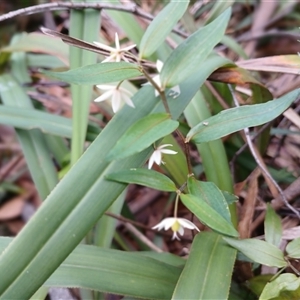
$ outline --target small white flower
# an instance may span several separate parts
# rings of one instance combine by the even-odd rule
[[[170,93],[169,96],[173,96],[173,98],[176,98],[180,93],[180,88],[178,84],[170,89]],[[160,75],[158,74],[152,78],[155,83],[161,88],[161,82]],[[163,63],[159,60],[158,59],[156,63],[156,67],[159,73],[160,72],[161,72],[163,65]],[[159,93],[155,88],[155,95],[156,97],[160,94]],[[146,85],[150,84],[151,83],[146,83]]]
[[[195,229],[199,232],[200,231],[196,225],[190,221],[184,218],[169,217],[164,219],[159,223],[155,226],[151,228],[154,229],[163,230],[161,229],[167,230],[171,228],[173,232],[172,240],[176,239],[180,240],[180,239],[177,234],[178,232],[182,237],[184,233],[184,228],[187,228],[192,230]]]
[[[111,98],[112,108],[114,113],[116,113],[120,108],[122,100],[128,105],[134,108],[134,104],[131,99],[132,94],[127,90],[119,86],[109,85],[97,85],[97,87],[101,90],[106,91],[103,94],[94,100],[96,102],[100,102]]]
[[[121,49],[120,47],[119,38],[117,33],[115,33],[115,48],[109,46],[101,43],[97,42],[94,41],[94,44],[100,48],[101,48],[110,52],[110,56],[109,56],[101,62],[108,62],[112,61],[115,62],[119,62],[123,59],[124,61],[129,62],[127,58],[125,57],[124,52],[128,51],[135,47],[136,46],[135,44]]]
[[[159,164],[164,163],[162,160],[162,154],[173,154],[171,155],[177,154],[177,152],[169,149],[164,149],[165,147],[172,146],[172,144],[165,144],[158,147],[157,148],[153,153],[150,158],[149,161],[148,165],[148,169],[151,169],[153,165],[154,161],[157,165],[161,165]]]

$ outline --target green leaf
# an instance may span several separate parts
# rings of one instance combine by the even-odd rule
[[[238,233],[233,226],[233,225],[226,220],[216,211],[211,207],[202,199],[193,195],[189,194],[185,195],[181,193],[180,197],[183,203],[191,212],[195,214],[200,221],[212,229],[223,234],[236,237],[238,236]]]
[[[6,106],[0,105],[0,123],[22,129],[30,130],[35,129],[40,129],[42,132],[64,137],[70,138],[72,133],[72,120],[64,117],[32,109],[22,108],[17,109],[12,106]],[[0,87],[0,93],[2,93]]]
[[[130,63],[124,62],[108,62],[106,63],[100,63],[96,64],[88,65],[74,69],[64,72],[41,71],[42,73],[69,83],[87,85],[85,84],[92,85],[116,82],[135,77],[142,75],[142,74],[138,66]]]
[[[288,244],[286,248],[286,252],[287,252],[289,257],[299,259],[300,257],[300,238],[297,238],[295,239],[289,243]]]
[[[273,245],[261,240],[253,239],[248,239],[240,240],[229,238],[224,238],[224,240],[230,245],[240,251],[249,258],[258,263],[269,266],[274,267],[279,267],[279,268],[288,266],[284,258],[282,251]]]
[[[216,115],[209,118],[192,128],[188,134],[186,140],[188,141],[192,140],[196,143],[208,142],[222,137],[245,128],[261,125],[274,119],[287,109],[295,99],[297,99],[300,93],[300,89],[297,89],[279,98],[262,104],[250,105],[246,105],[225,110]]]
[[[57,183],[58,181],[57,173],[52,160],[51,154],[48,149],[44,135],[40,130],[34,129],[29,131],[20,129],[21,127],[16,126],[16,132],[22,148],[26,162],[33,180],[41,198],[43,200],[48,196]],[[65,118],[44,113],[43,112],[44,118],[33,119],[39,112],[34,109],[30,99],[21,85],[9,74],[0,75],[0,93],[2,101],[6,106],[0,106],[0,123],[15,126],[16,123],[12,124],[9,122],[22,122],[24,126],[32,125],[29,129],[35,128],[40,123],[47,122],[47,116],[54,117],[58,121]],[[28,115],[20,120],[16,114],[24,114],[24,113]],[[71,125],[69,119],[69,133],[71,133]],[[56,126],[62,124],[58,123],[55,123]]]
[[[226,191],[221,191],[228,205],[232,204],[233,203],[238,201],[239,199],[239,197]]]
[[[140,58],[146,58],[152,55],[164,41],[167,36],[179,20],[183,15],[190,1],[184,0],[186,1],[172,1],[168,4],[167,4],[163,10],[161,10],[148,27],[141,41],[139,49],[140,51]]]
[[[5,251],[0,255],[0,270],[6,270],[0,273],[0,296],[5,299],[28,299],[47,279],[81,241],[108,208],[125,188],[125,184],[105,180],[104,176],[117,170],[141,167],[150,154],[150,149],[123,160],[108,164],[105,158],[110,150],[132,124],[144,116],[163,111],[163,106],[153,93],[151,86],[140,89],[134,96],[134,102],[136,106],[135,114],[132,114],[132,108],[125,106],[121,110],[105,128],[83,154],[79,160],[56,186],[43,204]],[[181,88],[181,92],[177,99],[169,101],[170,109],[174,118],[178,118],[190,100],[212,71],[224,63],[224,59],[215,57],[204,62],[203,68],[194,76],[185,81]],[[22,248],[22,255],[19,254]]]
[[[205,182],[196,180],[193,176],[188,179],[188,187],[189,193],[203,200],[226,220],[230,223],[231,223],[231,218],[228,206],[226,201],[222,193],[216,185],[212,182]]]
[[[195,32],[175,49],[165,62],[160,75],[162,87],[172,87],[177,85],[189,77],[202,66],[201,65],[212,51],[214,47],[221,39],[224,34],[232,10],[229,8],[213,22]]]
[[[77,287],[102,291],[107,293],[127,295],[140,298],[155,299],[170,299],[175,286],[181,272],[181,267],[173,266],[164,262],[163,259],[158,259],[159,255],[157,252],[153,258],[133,252],[128,252],[86,245],[79,245],[66,259],[43,285],[50,287]],[[12,239],[0,237],[0,251],[1,253]],[[164,256],[168,253],[160,253]]]
[[[147,257],[128,252],[121,251],[90,246],[79,245],[71,254],[46,282],[45,286],[54,286],[79,287],[92,289],[109,293],[127,295],[152,299],[169,299],[180,274],[181,269]]]
[[[231,278],[236,254],[236,251],[227,246],[225,242],[222,241],[222,236],[219,235],[212,232],[201,232],[199,235],[198,233],[193,241],[188,259],[179,279],[173,294],[172,299],[223,299],[227,299],[231,282]]]
[[[27,34],[23,33],[21,38],[15,43],[1,49],[1,52],[25,52],[44,53],[52,55],[59,58],[66,65],[68,65],[68,46],[60,40],[52,37],[47,36],[41,33],[33,32],[34,33]]]
[[[90,104],[93,93],[93,89],[92,85],[80,86],[73,84],[71,85],[72,101],[72,124],[71,155],[71,164],[75,163],[83,153],[85,147],[84,146],[86,138],[86,132],[90,109]],[[99,35],[100,22],[101,16],[97,10],[89,9],[79,10],[75,9],[71,9],[70,16],[69,33],[72,37],[86,41],[91,43],[97,39]],[[69,61],[71,70],[88,65],[96,64],[97,60],[97,54],[91,51],[87,51],[77,47],[70,47],[70,52]],[[91,3],[95,0],[85,0],[86,3]],[[75,2],[79,2],[81,0],[74,0]]]
[[[177,189],[173,181],[166,176],[158,172],[151,170],[140,168],[136,168],[128,170],[123,170],[116,173],[107,174],[106,178],[110,180],[122,182],[127,183],[132,183],[141,185],[149,187],[155,189],[169,192],[176,191]]]
[[[287,274],[282,274],[278,276],[275,280],[272,281],[267,283],[262,293],[259,298],[259,300],[266,300],[273,299],[278,296],[279,296],[282,291],[294,291],[298,289],[300,285],[300,278],[298,278],[295,274],[285,273]]]
[[[141,119],[131,126],[118,141],[112,149],[107,157],[107,160],[111,160],[123,158],[142,151],[147,148],[156,141],[161,138],[172,132],[177,128],[179,123],[177,121],[171,120],[169,114],[165,113],[159,113],[157,114],[152,114]]]
[[[279,247],[281,241],[282,233],[281,219],[280,218],[276,213],[269,203],[267,205],[266,215],[264,224],[265,232],[265,241],[273,245]]]

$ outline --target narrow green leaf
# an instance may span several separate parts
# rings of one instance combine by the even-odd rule
[[[18,42],[8,46],[1,49],[1,52],[23,52],[44,53],[49,54],[59,58],[66,65],[68,65],[68,46],[60,40],[58,39],[47,36],[41,33],[33,32],[35,33],[25,34],[23,32],[21,39],[18,40]]]
[[[203,200],[218,213],[226,220],[230,223],[231,223],[231,218],[229,210],[228,205],[222,193],[216,185],[212,182],[205,182],[196,180],[193,176],[188,179],[188,187],[189,193]]]
[[[289,257],[299,259],[300,257],[300,238],[297,238],[295,239],[289,243],[288,244],[286,248],[286,252],[287,252]]]
[[[282,233],[282,229],[281,220],[269,203],[268,203],[267,207],[265,220],[264,224],[265,234],[265,241],[273,245],[279,247],[281,241]]]
[[[236,251],[227,246],[220,235],[210,232],[202,232],[194,238],[188,259],[179,279],[173,294],[172,299],[200,299],[227,299],[231,282],[231,277],[236,254]]]
[[[130,295],[134,297],[152,299],[170,299],[175,286],[181,272],[181,266],[178,267],[164,262],[163,259],[169,253],[161,253],[163,257],[159,259],[160,254],[156,253],[154,258],[134,252],[128,252],[85,245],[79,245],[66,259],[43,285],[49,287],[77,287],[96,290],[114,294]],[[0,254],[5,248],[12,239],[0,237]],[[179,260],[176,265],[180,265]],[[181,261],[181,265],[185,263]]]
[[[272,281],[267,283],[261,295],[260,294],[259,300],[265,300],[274,299],[274,298],[279,296],[281,292],[286,291],[294,291],[298,289],[300,285],[300,278],[298,278],[295,274],[285,273],[287,274],[282,274],[278,276],[275,280]],[[295,298],[288,298],[291,299],[297,299]]]
[[[194,33],[186,40],[175,49],[166,61],[160,74],[162,87],[172,87],[177,85],[189,77],[202,66],[201,65],[212,51],[215,45],[220,41],[223,36],[229,20],[231,12],[230,8],[226,10],[226,11],[210,24],[200,29]]]
[[[79,84],[86,85],[84,84],[93,85],[107,83],[116,82],[135,77],[142,75],[142,73],[137,65],[125,62],[109,62],[105,63],[100,63],[96,64],[88,65],[74,69],[64,72],[57,72],[47,71],[43,70],[42,73],[69,83]]]
[[[224,240],[230,245],[240,251],[245,255],[254,261],[261,264],[273,267],[286,267],[287,265],[283,255],[282,251],[273,245],[261,240],[253,239],[248,239],[240,240],[229,238],[224,238]]]
[[[299,97],[300,89],[297,89],[279,98],[262,104],[250,105],[246,105],[225,110],[216,115],[211,117],[200,123],[191,129],[187,136],[187,141],[193,140],[196,143],[208,142],[222,137],[247,127],[251,127],[261,125],[270,121],[277,117],[289,107],[293,101]]]
[[[183,203],[191,212],[195,214],[200,221],[212,229],[223,234],[236,237],[238,236],[238,233],[233,226],[233,225],[226,220],[216,211],[210,206],[202,199],[193,195],[189,194],[186,195],[181,193],[180,197]]]
[[[179,123],[177,121],[171,120],[169,114],[165,113],[160,113],[156,114],[152,114],[141,119],[131,126],[119,140],[107,156],[107,160],[111,160],[123,158],[142,151],[147,148],[156,141],[161,138],[172,132],[177,128]]]
[[[158,172],[151,170],[140,168],[135,169],[125,170],[120,171],[116,173],[111,173],[106,176],[107,179],[127,183],[132,183],[141,185],[149,187],[155,189],[169,192],[176,191],[177,189],[173,181],[166,176]]]
[[[71,85],[72,101],[72,123],[73,127],[71,145],[71,163],[72,165],[77,161],[84,151],[84,145],[86,138],[86,132],[88,121],[90,104],[93,92],[93,86],[91,85],[80,86],[73,84]],[[69,33],[72,37],[86,41],[91,43],[97,39],[99,35],[100,22],[101,16],[97,10],[89,9],[79,10],[75,9],[71,9],[70,16],[70,26]],[[91,51],[86,51],[77,47],[70,47],[70,54],[69,58],[71,70],[88,65],[96,64],[97,60],[97,54]],[[91,3],[95,0],[83,0],[87,3]],[[80,2],[80,0],[73,0],[76,2]]]
[[[56,170],[53,163],[52,158],[46,143],[44,136],[40,130],[36,129],[29,131],[20,129],[16,129],[17,135],[19,140],[31,175],[41,198],[44,200],[55,186],[58,180]],[[0,124],[3,120],[5,124],[10,124],[11,121],[21,121],[17,118],[11,118],[16,113],[24,113],[25,111],[28,113],[27,117],[22,119],[23,125],[28,126],[29,123],[33,121],[32,117],[37,111],[34,109],[30,99],[21,85],[9,74],[0,75],[0,93],[2,101],[6,106],[1,106],[0,113]],[[40,123],[36,119],[35,122],[30,129],[33,128]],[[52,115],[44,113],[44,115],[52,116]]]
[[[168,4],[167,4],[163,10],[161,10],[148,27],[141,41],[139,49],[140,49],[140,58],[146,58],[152,55],[164,41],[167,36],[185,12],[190,1],[186,0],[184,1],[172,1]]]
[[[22,108],[16,108],[12,106],[6,106],[0,105],[0,123],[22,129],[30,130],[35,129],[40,129],[42,132],[60,136],[70,138],[72,133],[72,123],[71,119],[56,115],[32,109]],[[1,88],[0,89],[0,93],[2,93]]]

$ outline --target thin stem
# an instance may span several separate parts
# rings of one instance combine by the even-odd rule
[[[252,155],[256,162],[259,167],[267,178],[271,181],[278,191],[281,196],[282,200],[287,207],[296,214],[296,215],[300,220],[300,214],[293,206],[289,204],[283,191],[277,183],[273,178],[269,172],[260,161],[257,155],[251,138],[249,128],[244,128],[244,129],[246,140]],[[237,99],[235,96],[232,86],[228,84],[229,89],[231,92],[234,102],[237,107],[239,107],[239,104]]]
[[[169,106],[167,102],[166,96],[164,90],[161,89],[161,88],[152,78],[145,70],[143,67],[142,71],[144,74],[146,78],[151,84],[158,92],[160,96],[165,109],[167,113],[171,116],[171,114]]]
[[[174,207],[174,218],[177,218],[178,210],[179,197],[181,192],[178,190],[177,189],[177,193]]]
[[[184,137],[180,131],[179,129],[175,129],[177,130],[175,131],[183,142],[185,153],[188,169],[188,174],[189,172],[188,176],[192,175],[193,173],[191,164],[190,155],[190,149],[188,141],[187,143]]]

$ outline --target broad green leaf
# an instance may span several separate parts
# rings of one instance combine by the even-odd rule
[[[283,255],[282,251],[273,245],[261,240],[253,239],[248,239],[240,240],[229,238],[224,238],[224,240],[230,245],[240,251],[245,255],[254,261],[261,264],[273,267],[286,267],[287,265]]]
[[[267,283],[262,293],[259,298],[259,300],[265,300],[274,299],[274,298],[279,296],[281,292],[286,291],[294,291],[298,289],[300,285],[300,278],[298,278],[295,274],[285,273],[287,274],[282,274],[278,276],[275,280],[272,281]],[[297,298],[292,298],[295,299]]]
[[[158,14],[150,24],[144,34],[139,47],[140,53],[140,58],[146,58],[152,55],[164,41],[167,36],[179,20],[183,15],[187,8],[190,1],[186,0],[184,1],[172,1],[168,4]]]
[[[276,213],[269,203],[268,203],[267,207],[265,220],[264,224],[265,234],[265,241],[273,245],[279,247],[281,241],[282,233],[281,219],[280,218]]]
[[[15,127],[16,128],[29,130],[36,129],[40,129],[42,132],[64,137],[70,138],[72,133],[72,123],[71,119],[37,110],[24,108],[18,108],[11,106],[6,106],[0,105],[0,123],[3,124]],[[0,86],[0,94],[1,92],[1,88]]]
[[[266,103],[253,105],[246,105],[225,110],[214,116],[210,117],[191,129],[187,136],[186,140],[188,141],[192,140],[196,143],[208,142],[222,137],[245,128],[261,125],[274,119],[286,110],[300,94],[300,89],[297,89],[279,98],[273,100]]]
[[[166,176],[158,172],[151,170],[140,168],[135,169],[125,170],[120,171],[116,173],[108,174],[106,177],[107,179],[127,183],[132,183],[141,185],[149,187],[155,189],[169,192],[176,191],[177,189],[173,181]]]
[[[195,32],[176,48],[165,62],[160,75],[162,87],[172,87],[179,84],[201,68],[201,65],[212,51],[215,45],[220,41],[224,34],[231,13],[231,9],[227,9],[224,13],[211,23]]]
[[[185,299],[227,299],[231,282],[231,278],[233,270],[233,266],[235,259],[236,251],[227,246],[225,242],[222,240],[222,236],[211,232],[202,232],[197,234],[193,242],[188,259],[179,279],[173,294],[172,299],[176,299],[180,300]]]
[[[48,76],[56,78],[69,83],[85,85],[94,85],[99,84],[116,82],[135,77],[142,75],[142,73],[137,65],[125,62],[109,62],[105,63],[99,63],[85,66],[70,70],[65,72],[59,72],[45,71],[41,71]]]
[[[170,254],[161,252],[162,258],[160,258],[160,253],[155,253],[154,258],[134,252],[128,252],[86,245],[79,245],[66,259],[43,285],[49,287],[77,287],[96,290],[114,294],[128,295],[140,298],[155,299],[170,299],[175,286],[181,272],[181,267],[174,266],[163,261],[165,256]],[[0,237],[0,254],[5,248],[12,239]]]
[[[219,189],[214,183],[210,182],[205,182],[196,180],[193,176],[188,179],[188,187],[189,193],[203,200],[218,213],[226,220],[230,223],[231,223],[231,219],[229,210],[228,205],[222,193]]]
[[[186,194],[181,194],[180,197],[184,205],[194,214],[195,214],[200,221],[212,229],[223,234],[231,236],[238,237],[238,233],[235,229],[232,224],[231,224],[226,220],[215,210],[201,198],[190,194],[184,195]]]
[[[245,282],[246,287],[253,293],[258,297],[256,299],[260,296],[263,290],[267,283],[271,281],[271,280],[274,275],[270,274],[262,274],[264,275],[259,275],[251,278]],[[252,263],[252,260],[251,261]]]
[[[286,252],[287,252],[289,257],[299,259],[300,257],[300,238],[297,238],[295,239],[289,243],[288,244],[286,248]]]
[[[141,119],[131,126],[118,141],[112,149],[107,157],[108,160],[120,159],[142,151],[147,148],[156,141],[161,138],[172,132],[177,128],[179,123],[177,121],[171,120],[169,114],[165,113],[160,113],[156,114],[152,114]]]

